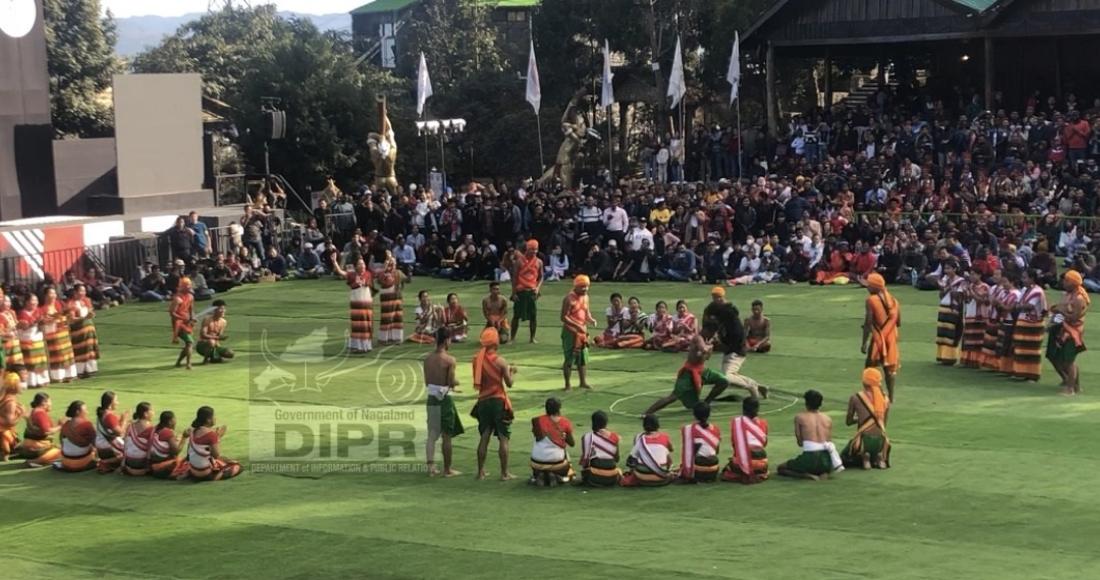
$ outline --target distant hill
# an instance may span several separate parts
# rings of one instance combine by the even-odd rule
[[[164,37],[172,34],[181,26],[202,16],[198,12],[177,17],[139,16],[124,18],[116,18],[118,32],[117,55],[131,58],[149,47],[157,45]],[[305,15],[288,12],[279,12],[283,18],[302,17],[309,19],[321,30],[351,31],[351,16],[347,14]]]

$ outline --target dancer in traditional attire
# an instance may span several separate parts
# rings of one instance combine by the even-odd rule
[[[995,361],[997,366],[992,369],[1004,374],[1011,374],[1013,369],[1013,343],[1017,308],[1023,296],[1021,290],[1017,289],[1017,283],[1010,275],[1003,275],[1001,281],[1002,293],[998,304],[1000,313],[996,351],[997,357]]]
[[[70,472],[81,472],[96,468],[96,444],[97,435],[96,428],[87,417],[87,409],[83,401],[72,401],[66,412],[67,419],[62,425],[60,431],[62,457],[57,466],[61,471]]]
[[[681,431],[681,463],[679,475],[682,481],[693,483],[709,483],[717,480],[719,469],[719,452],[721,437],[720,429],[710,422],[710,406],[705,402],[700,401],[694,405],[693,414],[695,421],[684,426]]]
[[[117,411],[118,400],[115,392],[107,391],[101,397],[101,404],[96,410],[95,437],[95,447],[99,461],[98,469],[100,473],[111,473],[123,464],[125,445],[124,437],[129,423]]]
[[[802,451],[799,456],[778,466],[777,473],[782,476],[815,480],[826,478],[833,472],[842,471],[844,467],[831,436],[832,424],[831,418],[819,410],[824,402],[821,393],[815,390],[809,390],[804,395],[806,410],[797,414],[794,421],[795,427],[795,439]]]
[[[1047,345],[1046,356],[1062,379],[1062,394],[1070,396],[1081,393],[1079,369],[1076,362],[1076,357],[1087,349],[1083,338],[1085,318],[1089,310],[1091,301],[1083,285],[1083,277],[1079,272],[1072,270],[1065,273],[1063,280],[1064,295],[1062,301],[1051,309],[1053,316]]]
[[[68,303],[70,333],[78,378],[88,378],[95,375],[98,371],[98,360],[100,356],[96,327],[94,323],[95,311],[91,301],[87,296],[85,285],[79,283],[73,287],[73,294]]]
[[[495,281],[489,284],[489,295],[482,300],[482,309],[486,322],[486,327],[491,327],[497,330],[501,340],[502,344],[507,342],[511,336],[510,325],[508,321],[508,301],[500,294],[500,283]]]
[[[873,468],[886,469],[890,464],[891,444],[886,433],[886,426],[890,403],[883,394],[881,387],[882,376],[877,368],[865,368],[862,377],[862,390],[850,397],[846,417],[846,425],[858,425],[857,430],[853,438],[841,453],[841,457],[846,467],[860,467],[865,470]]]
[[[66,304],[58,298],[56,289],[48,286],[44,291],[40,308],[43,312],[42,328],[44,333],[48,355],[49,374],[51,382],[69,383],[77,377],[77,369],[74,356],[68,320],[69,310]]]
[[[655,312],[648,319],[647,325],[652,334],[646,344],[646,348],[652,350],[661,350],[664,344],[672,339],[673,320],[668,311],[667,304],[663,301],[658,301],[655,306]]]
[[[536,342],[537,316],[537,301],[541,294],[541,286],[543,282],[544,272],[543,264],[538,255],[539,241],[532,239],[527,241],[523,252],[515,251],[513,259],[514,272],[512,276],[512,300],[515,304],[513,310],[513,318],[511,324],[512,334],[511,339],[515,341],[519,322],[525,320],[529,321],[530,342]]]
[[[416,310],[417,324],[414,332],[409,341],[421,344],[434,344],[437,330],[446,326],[445,319],[445,312],[443,307],[432,303],[430,293],[426,290],[421,290],[418,294],[418,300],[419,304]]]
[[[567,449],[575,445],[572,424],[569,419],[561,415],[561,401],[552,397],[545,402],[545,414],[532,418],[532,431],[534,438],[530,463],[532,471],[531,483],[541,487],[570,483],[576,475],[569,460]]]
[[[772,347],[771,340],[771,320],[763,314],[764,305],[762,301],[758,300],[754,300],[751,305],[752,313],[750,317],[744,319],[743,324],[746,331],[746,352],[766,353],[770,351]]]
[[[588,292],[590,285],[589,277],[582,274],[574,279],[573,290],[565,295],[562,303],[560,319],[562,323],[561,342],[562,340],[564,391],[571,390],[571,377],[573,366],[577,368],[581,389],[591,388],[587,380],[587,364],[589,349],[589,336],[587,330],[589,323],[596,327],[596,321],[591,315]]]
[[[203,318],[200,325],[200,339],[195,348],[199,354],[203,356],[203,364],[212,363],[221,363],[235,358],[234,350],[222,344],[226,339],[226,331],[228,323],[226,316],[226,304],[224,300],[219,299],[212,302],[212,312]]]
[[[0,392],[0,463],[6,462],[18,446],[20,441],[17,432],[19,424],[26,414],[24,407],[19,403],[18,398],[21,391],[20,380],[17,374],[8,372],[4,376]]]
[[[622,473],[618,466],[620,436],[608,429],[608,415],[602,411],[596,411],[591,417],[591,426],[592,430],[584,435],[581,440],[582,456],[580,461],[582,481],[587,485],[602,487],[617,486],[622,478]]]
[[[177,438],[174,431],[176,427],[176,419],[173,411],[165,411],[160,414],[159,421],[154,429],[154,433],[150,442],[149,458],[150,474],[159,479],[171,479],[181,463],[180,452],[189,439],[191,430],[187,429]]]
[[[987,370],[998,370],[1000,366],[1000,358],[998,348],[1000,337],[1001,318],[1003,314],[1001,305],[1008,293],[1004,288],[1003,275],[1000,270],[995,270],[991,278],[992,283],[989,290],[987,307],[988,317],[986,321],[985,333],[982,347],[981,368]]]
[[[172,344],[183,343],[182,348],[175,364],[177,368],[185,363],[187,371],[192,369],[191,360],[194,343],[193,329],[195,321],[193,308],[194,298],[192,291],[192,283],[190,278],[184,277],[179,280],[177,289],[169,305],[169,310],[172,327]]]
[[[150,474],[150,454],[155,431],[152,406],[146,402],[141,402],[136,407],[131,422],[126,430],[126,435],[124,439],[124,460],[121,468],[123,473],[132,476],[144,476]]]
[[[500,341],[499,335],[494,328],[487,328],[482,331],[480,338],[481,347],[473,361],[473,385],[478,394],[478,400],[470,414],[478,420],[480,439],[477,451],[478,470],[477,479],[481,480],[486,478],[485,464],[490,440],[495,435],[498,439],[501,472],[500,480],[505,481],[513,478],[508,468],[510,428],[515,416],[506,389],[512,387],[516,367],[508,364],[498,353]]]
[[[340,267],[334,253],[333,258],[333,271],[339,276],[345,278],[346,282],[349,287],[349,307],[350,331],[347,341],[348,350],[354,354],[362,354],[372,351],[373,319],[373,304],[371,291],[372,281],[372,275],[367,268],[366,263],[362,257],[356,260],[353,271],[346,271]]]
[[[457,342],[466,342],[469,323],[468,317],[466,312],[462,306],[456,293],[451,293],[447,295],[447,304],[444,310],[444,323],[451,333],[452,341]]]
[[[226,432],[226,426],[215,427],[215,410],[207,405],[198,409],[190,431],[187,454],[187,461],[177,467],[174,474],[178,479],[192,479],[198,481],[216,481],[233,478],[240,474],[242,470],[240,463],[225,458],[221,455],[220,442]]]
[[[21,332],[17,313],[11,308],[11,300],[9,296],[3,295],[0,299],[0,346],[3,352],[3,372],[8,373],[14,373],[19,379],[20,389],[27,389],[27,377],[22,350],[20,344],[20,336]]]
[[[885,376],[889,396],[893,401],[896,376],[900,366],[899,337],[899,328],[901,324],[901,311],[900,304],[887,289],[883,277],[876,272],[867,277],[866,286],[869,294],[865,302],[865,316],[861,352],[866,355],[865,368],[881,368]]]
[[[1017,304],[1017,318],[1014,326],[1012,346],[1012,365],[1011,374],[1015,377],[1035,382],[1040,379],[1042,359],[1042,341],[1045,330],[1045,322],[1048,306],[1045,292],[1038,282],[1039,274],[1031,270],[1024,270],[1022,277],[1021,299]]]
[[[399,344],[404,341],[403,311],[404,311],[402,292],[407,278],[396,266],[396,259],[392,256],[387,256],[383,269],[375,279],[379,286],[378,296],[381,303],[380,311],[379,342],[383,345]]]
[[[748,397],[742,403],[742,415],[731,419],[730,429],[733,454],[722,474],[722,480],[750,484],[754,484],[767,480],[769,476],[768,458],[766,450],[769,426],[766,420],[758,416],[760,404],[756,397]]]
[[[49,414],[52,408],[52,400],[48,394],[41,392],[36,394],[30,405],[30,414],[26,416],[26,426],[22,441],[18,443],[13,451],[12,457],[25,458],[27,467],[42,467],[50,465],[61,458],[61,450],[52,441],[51,437],[60,431],[60,426],[55,426]]]
[[[983,356],[982,352],[987,330],[990,308],[989,303],[990,287],[982,281],[981,271],[973,268],[968,274],[968,282],[965,292],[964,318],[961,363],[966,368],[980,368]]]
[[[673,316],[671,336],[661,345],[661,349],[670,352],[683,352],[688,350],[694,338],[698,333],[698,329],[695,316],[689,311],[686,301],[680,299],[676,304],[676,315]]]
[[[426,445],[426,456],[429,476],[434,477],[440,473],[435,464],[435,444],[442,437],[443,477],[452,477],[462,474],[453,468],[453,438],[461,435],[465,432],[451,394],[457,391],[458,381],[456,377],[456,360],[448,352],[451,342],[450,331],[444,327],[436,331],[436,350],[426,357],[423,366],[427,392],[428,438]]]
[[[603,332],[594,339],[594,343],[598,346],[608,348],[613,348],[617,338],[622,333],[622,324],[628,314],[628,310],[623,304],[622,300],[622,295],[616,292],[610,296],[610,304],[605,312],[606,322],[606,326]]]
[[[48,386],[50,382],[49,370],[44,335],[42,331],[43,312],[38,306],[38,297],[32,294],[26,298],[26,303],[19,313],[18,320],[19,336],[24,365],[27,375],[27,383],[30,388],[36,388]]]
[[[664,486],[675,480],[676,474],[672,468],[673,446],[667,434],[660,431],[659,419],[653,415],[646,415],[643,419],[643,432],[636,436],[627,463],[629,471],[622,476],[621,483],[622,487],[655,486]]]
[[[951,366],[958,362],[959,354],[959,345],[962,339],[963,327],[962,307],[964,299],[965,279],[957,274],[958,263],[953,260],[949,260],[942,263],[944,275],[939,279],[940,297],[937,321],[937,362],[944,365]]]

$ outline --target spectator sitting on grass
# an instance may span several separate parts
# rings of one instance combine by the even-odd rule
[[[312,279],[316,279],[325,273],[325,270],[321,263],[320,259],[314,250],[314,245],[310,242],[306,242],[303,246],[302,250],[297,261],[297,274],[299,278]]]
[[[224,254],[219,252],[215,257],[213,265],[210,266],[208,273],[208,283],[213,290],[219,293],[224,293],[241,283],[235,275],[230,266]]]
[[[216,292],[208,286],[205,274],[208,268],[203,264],[198,264],[190,277],[192,282],[192,293],[195,300],[211,300]]]
[[[272,246],[267,249],[267,258],[264,262],[263,267],[269,273],[274,276],[275,280],[280,280],[286,277],[287,271],[287,267],[286,260],[279,253],[276,247]]]
[[[152,264],[149,269],[149,273],[142,279],[140,288],[141,292],[139,296],[140,301],[145,302],[162,302],[167,299],[169,294],[166,287],[166,280],[158,265]]]
[[[396,243],[393,249],[393,254],[397,261],[399,269],[408,277],[412,276],[417,267],[416,248],[406,237],[399,235],[396,239]]]

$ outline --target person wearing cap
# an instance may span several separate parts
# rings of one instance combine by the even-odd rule
[[[577,368],[581,389],[590,389],[587,379],[587,364],[589,340],[587,329],[589,324],[596,326],[597,322],[592,316],[589,306],[589,296],[590,278],[585,275],[579,275],[574,279],[573,290],[563,298],[560,316],[562,327],[561,337],[564,360],[562,367],[565,391],[571,390],[571,377],[573,366]]]
[[[861,343],[861,353],[866,355],[865,368],[882,368],[889,398],[893,401],[896,375],[900,365],[899,340],[898,330],[901,324],[901,311],[899,303],[887,289],[884,278],[878,272],[868,276],[866,285],[868,296],[865,301],[865,320],[863,326],[863,335]]]
[[[484,480],[487,475],[485,468],[489,443],[493,435],[498,438],[499,445],[498,449],[501,472],[500,479],[504,482],[513,478],[508,468],[509,454],[510,427],[515,417],[506,389],[512,388],[517,369],[498,354],[500,338],[495,328],[485,328],[480,335],[480,348],[473,361],[473,385],[478,394],[477,401],[470,415],[477,419],[480,438],[477,450],[478,480]]]
[[[1080,273],[1071,269],[1063,276],[1063,287],[1064,293],[1062,301],[1050,308],[1053,315],[1045,357],[1052,363],[1062,380],[1062,394],[1069,396],[1081,394],[1080,373],[1076,361],[1077,356],[1087,349],[1083,337],[1085,318],[1089,310],[1091,301],[1083,286],[1083,279]]]
[[[190,278],[182,277],[179,281],[176,291],[169,305],[169,311],[172,324],[172,344],[182,343],[182,348],[175,364],[177,368],[186,361],[186,369],[191,370],[191,358],[194,340],[193,334],[194,318],[193,305],[194,299],[191,292],[192,284]]]
[[[529,321],[530,343],[536,343],[537,315],[537,301],[541,294],[541,286],[543,282],[544,272],[543,264],[538,254],[539,244],[537,240],[531,239],[525,243],[524,252],[516,251],[513,258],[512,287],[512,294],[511,299],[515,303],[511,325],[512,333],[511,340],[515,341],[519,326],[519,322],[524,320]]]
[[[314,250],[314,245],[310,242],[305,242],[297,261],[297,274],[299,278],[312,279],[316,279],[325,273],[325,268],[321,265],[320,258]]]
[[[226,339],[225,332],[228,322],[225,316],[226,304],[224,300],[219,299],[212,303],[212,309],[208,315],[203,317],[200,327],[200,339],[195,348],[198,353],[203,356],[202,364],[213,363],[221,363],[234,358],[235,354],[229,347],[222,346],[222,342]]]
[[[890,403],[881,390],[882,374],[877,368],[864,368],[862,378],[862,390],[852,395],[849,400],[845,421],[847,426],[857,425],[857,431],[841,453],[841,459],[846,467],[859,467],[865,470],[873,468],[885,469],[890,466],[891,444],[886,433],[886,427]]]

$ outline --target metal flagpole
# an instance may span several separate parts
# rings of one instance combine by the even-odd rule
[[[737,100],[737,128],[738,150],[738,181],[743,177],[743,162],[742,164],[744,142],[742,133],[741,122],[741,118],[740,97],[738,93]]]
[[[536,111],[536,116],[538,137],[538,141],[540,160],[540,168],[538,174],[540,177],[546,168],[543,149],[543,137],[541,127],[541,121],[540,114]]]
[[[439,135],[439,140],[441,160],[441,168],[443,188],[445,193],[447,187],[448,177],[445,162],[444,132],[441,127]]]
[[[543,138],[541,124],[541,106],[535,110],[538,139],[538,144],[540,159],[540,166],[538,174],[539,178],[546,168],[543,146]],[[533,55],[533,14],[529,14],[529,41]],[[539,98],[541,102],[541,83],[539,86]]]
[[[431,183],[431,172],[429,156],[428,134],[425,131],[423,135],[424,142],[425,164],[425,188],[429,188]],[[442,195],[442,192],[437,192],[441,195]]]
[[[612,127],[611,112],[613,104],[607,107],[606,111],[607,115],[608,135],[608,154],[609,158],[608,177],[610,182],[609,187],[614,188],[615,178],[614,180],[613,159],[613,147],[614,137],[612,133]]]

